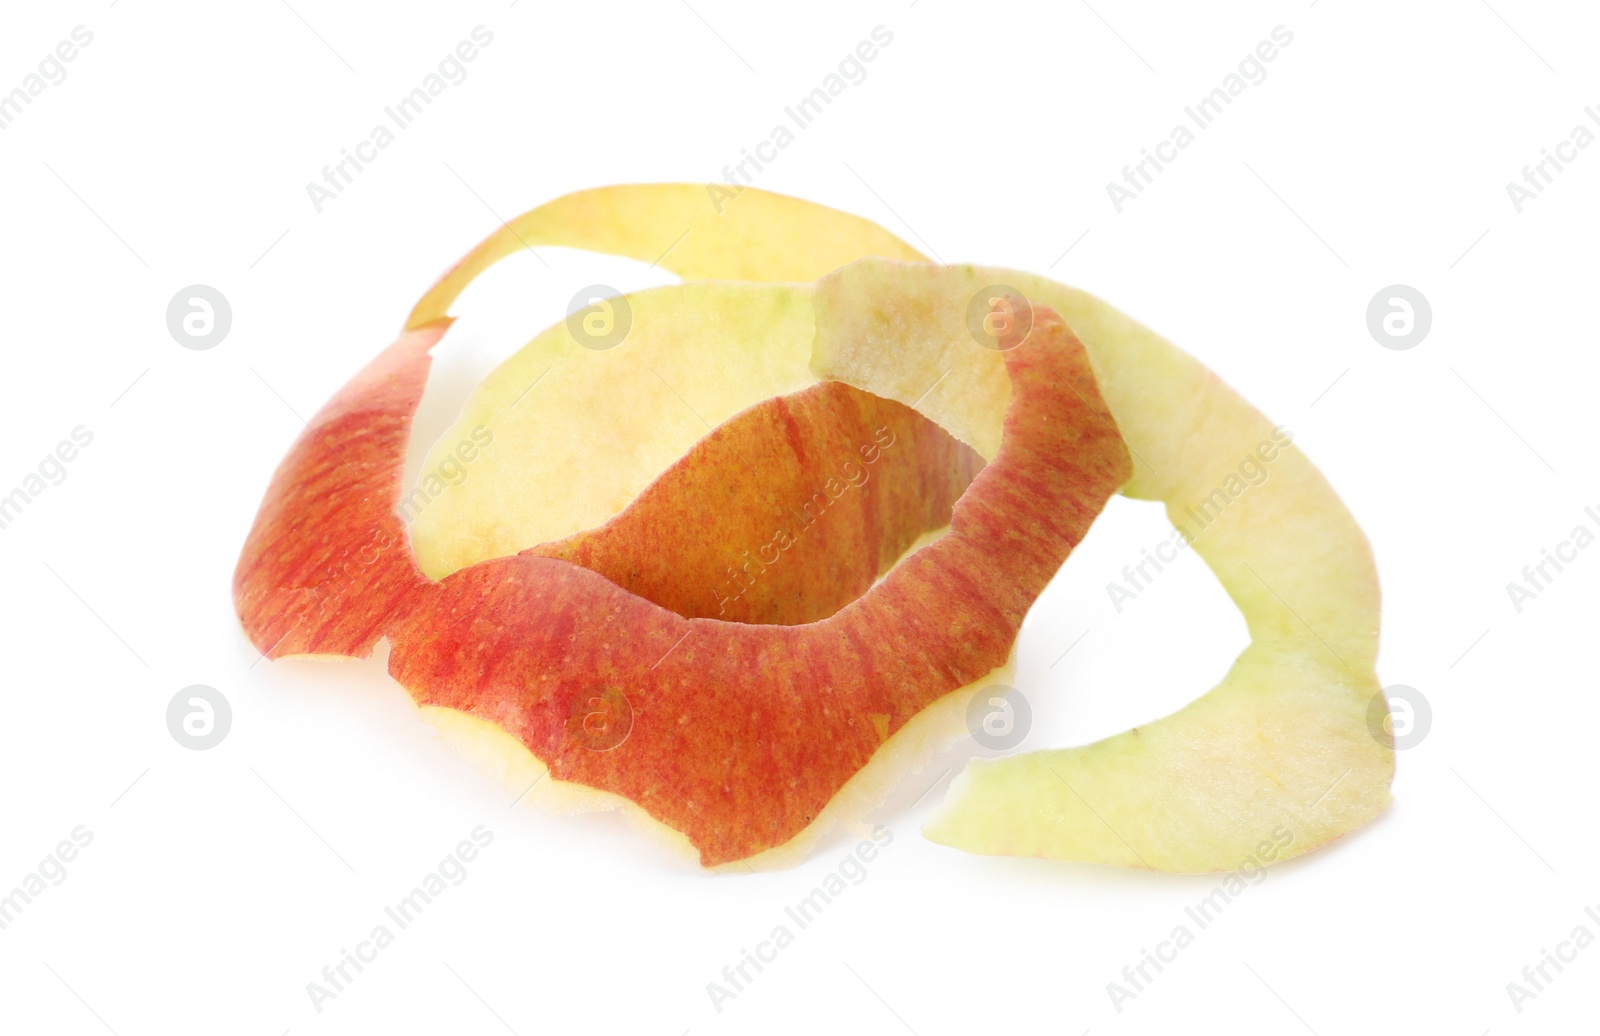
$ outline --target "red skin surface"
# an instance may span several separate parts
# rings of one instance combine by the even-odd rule
[[[429,351],[450,327],[448,319],[407,332],[375,358],[314,416],[276,471],[242,551],[233,580],[236,609],[252,643],[269,658],[308,653],[368,657],[393,622],[428,585],[412,555],[403,522],[396,510],[413,417],[432,365]]]
[[[527,554],[484,561],[432,584],[417,572],[396,514],[409,424],[438,332],[425,329],[401,337],[315,418],[280,469],[240,561],[235,598],[252,640],[270,656],[309,651],[367,654],[380,635],[392,639],[390,671],[419,703],[458,709],[499,724],[549,766],[554,777],[620,794],[689,838],[706,866],[738,860],[785,843],[803,830],[885,741],[921,709],[1005,663],[1025,613],[1131,469],[1126,449],[1101,397],[1082,347],[1053,312],[1040,307],[1029,339],[1003,353],[1014,386],[1000,451],[955,504],[949,534],[906,558],[865,594],[827,618],[803,625],[760,625],[681,616],[573,563]],[[584,725],[596,699],[621,700],[632,716]],[[349,572],[364,548],[372,561]]]
[[[860,597],[923,534],[948,525],[953,505],[983,465],[982,457],[911,408],[837,382],[826,382],[748,409],[711,432],[612,520],[597,528],[523,552],[568,561],[604,575],[623,588],[682,615],[741,622],[792,625],[821,620]]]

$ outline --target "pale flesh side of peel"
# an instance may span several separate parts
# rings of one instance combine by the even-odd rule
[[[1091,861],[1175,871],[1227,871],[1252,858],[1285,827],[1292,838],[1279,858],[1306,852],[1370,821],[1389,803],[1394,752],[1369,732],[1368,709],[1380,689],[1375,672],[1379,615],[1377,575],[1365,537],[1329,485],[1296,446],[1277,447],[1274,426],[1203,366],[1091,296],[1023,273],[968,267],[940,268],[867,260],[834,273],[818,286],[819,341],[846,346],[814,360],[816,372],[892,398],[913,398],[944,370],[952,389],[923,401],[924,412],[981,447],[995,435],[994,417],[1010,390],[995,376],[998,357],[973,348],[964,317],[969,298],[988,285],[1003,284],[1060,311],[1086,344],[1100,385],[1136,462],[1128,496],[1161,500],[1244,614],[1253,640],[1218,687],[1171,716],[1082,748],[1036,752],[970,763],[925,831],[931,839],[975,852]],[[1205,502],[1253,456],[1269,473],[1202,528],[1187,511]],[[876,351],[892,339],[903,363],[883,365]],[[1262,465],[1257,450],[1272,443],[1274,459]]]
[[[808,369],[815,330],[810,286],[697,283],[638,292],[628,296],[633,326],[621,342],[605,350],[585,348],[574,339],[565,322],[554,324],[494,369],[472,392],[456,422],[428,451],[422,471],[438,471],[458,443],[471,440],[475,431],[493,438],[467,468],[465,480],[416,504],[409,532],[419,567],[435,580],[469,565],[590,530],[613,518],[712,429],[759,402],[803,390],[818,380]]]
[[[628,257],[673,271],[686,281],[707,280],[774,282],[811,282],[848,263],[870,256],[922,262],[922,256],[895,236],[868,220],[804,201],[751,188],[737,189],[720,184],[639,184],[579,191],[553,200],[502,225],[447,272],[417,304],[407,321],[408,329],[423,326],[446,316],[452,303],[480,272],[509,254],[538,245],[563,246]]]
[[[1363,825],[1387,807],[1394,759],[1367,731],[1366,704],[1378,690],[1373,669],[1377,646],[1378,591],[1370,549],[1342,503],[1297,449],[1272,473],[1272,494],[1248,493],[1195,544],[1246,615],[1254,641],[1224,682],[1178,714],[1093,745],[974,765],[928,833],[970,851],[1017,853],[1175,870],[1211,871],[1233,868],[1281,821],[1297,825],[1291,853],[1305,851]],[[603,187],[557,200],[514,221],[519,231],[552,243],[643,258],[668,251],[659,264],[681,276],[775,281],[819,276],[836,266],[871,256],[919,262],[916,250],[852,215],[749,188],[716,219],[707,185]],[[1199,363],[1099,299],[1040,278],[962,268],[953,273],[962,289],[1005,283],[1057,308],[1088,347],[1100,384],[1134,456],[1135,474],[1127,495],[1164,501],[1176,525],[1195,494],[1208,495],[1254,447],[1269,423]],[[955,291],[938,341],[922,340],[921,368],[896,387],[885,371],[820,357],[816,371],[908,403],[952,370],[917,406],[988,458],[995,453],[998,419],[1008,396],[995,353],[972,349],[960,316],[968,300]],[[472,275],[520,246],[508,235],[496,235],[467,257],[413,312],[411,327],[439,318]],[[680,258],[671,240],[691,227],[696,249]],[[835,292],[870,289],[860,275],[833,282]],[[794,254],[829,265],[817,270],[789,260]],[[1103,822],[1108,810],[1118,817],[1117,832]],[[989,813],[1004,819],[986,828]]]

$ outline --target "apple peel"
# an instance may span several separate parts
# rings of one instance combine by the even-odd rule
[[[1366,823],[1388,805],[1393,750],[1368,731],[1368,706],[1377,699],[1378,584],[1367,542],[1330,487],[1297,449],[1283,451],[1266,486],[1254,488],[1196,536],[1194,545],[1247,617],[1253,641],[1220,685],[1174,715],[1093,745],[976,763],[958,780],[928,835],[963,849],[1188,871],[1231,869],[1284,824],[1294,836],[1285,856],[1304,852]],[[1010,387],[997,354],[973,351],[958,316],[967,289],[1003,283],[1060,312],[1085,345],[1107,404],[1135,459],[1127,496],[1163,500],[1175,525],[1271,433],[1268,422],[1195,360],[1098,299],[1039,277],[970,267],[948,268],[943,285],[903,283],[913,276],[890,263],[866,263],[831,279],[821,293],[883,292],[875,277],[901,281],[900,304],[857,328],[898,343],[909,322],[920,361],[879,369],[864,349],[827,351],[820,333],[809,379],[832,378],[890,399],[908,400],[988,458],[994,456]],[[921,263],[917,252],[865,220],[749,188],[716,214],[704,185],[637,185],[578,192],[522,216],[471,253],[418,305],[407,325],[413,333],[433,327],[472,276],[525,243],[566,245],[649,259],[683,276],[767,281],[806,280],[867,256]],[[375,639],[360,621],[324,622],[320,636],[260,618],[245,625],[269,654],[343,650]],[[862,780],[891,755],[916,754],[908,739],[958,722],[953,693],[915,716],[839,792],[825,813],[852,799],[870,805]],[[525,772],[538,770],[539,762],[492,724],[453,710],[424,708],[457,734],[484,746],[509,742]],[[307,587],[282,590],[248,580],[259,609],[264,595],[313,617],[341,610],[306,608]],[[404,566],[376,582],[392,596]],[[830,302],[818,297],[818,324],[827,323]],[[955,373],[929,391],[930,374]]]

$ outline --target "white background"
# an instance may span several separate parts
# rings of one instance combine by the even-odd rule
[[[1600,948],[1590,948],[1519,1014],[1505,987],[1600,905],[1594,813],[1596,548],[1517,613],[1506,589],[1596,506],[1594,264],[1600,148],[1589,148],[1519,214],[1505,188],[1600,105],[1593,10],[1558,2],[1145,4],[893,3],[750,5],[721,0],[645,4],[158,2],[8,5],[0,38],[0,93],[15,87],[78,24],[95,38],[0,136],[0,280],[6,297],[0,490],[10,491],[78,424],[95,440],[0,537],[5,575],[0,892],[21,881],[78,824],[94,841],[0,936],[0,1029],[60,1033],[970,1033],[1569,1033],[1596,1014]],[[877,817],[895,836],[868,872],[719,1015],[705,990],[837,864],[853,840],[837,836],[794,871],[708,876],[608,816],[556,817],[526,808],[440,745],[375,659],[363,663],[261,662],[238,630],[230,572],[271,472],[310,414],[386,342],[428,283],[503,218],[580,187],[632,181],[714,181],[880,23],[894,42],[756,182],[869,217],[941,258],[1037,270],[1098,293],[1191,351],[1296,435],[1370,533],[1385,588],[1383,683],[1413,686],[1433,704],[1432,730],[1400,759],[1394,808],[1372,827],[1267,874],[1119,1014],[1105,986],[1170,931],[1215,880],[963,855],[917,833],[972,743],[910,777]],[[1172,711],[1213,683],[1246,640],[1242,621],[1192,556],[1117,615],[1104,586],[1169,531],[1156,507],[1117,499],[1028,619],[1018,676],[1036,715],[1025,749],[1083,743]],[[455,308],[468,316],[442,349],[423,424],[437,432],[473,381],[597,280],[629,289],[666,279],[635,264],[546,249],[502,263]],[[305,988],[478,824],[496,836],[468,873],[319,1015]],[[319,215],[304,189],[481,23],[495,38],[455,85]],[[1119,215],[1105,189],[1280,24],[1294,43]],[[195,282],[218,287],[233,304],[232,332],[212,351],[180,349],[165,327],[168,299]],[[209,752],[180,747],[164,725],[168,699],[194,682],[216,686],[233,704],[232,732]],[[1382,349],[1365,328],[1368,300],[1398,282],[1431,300],[1432,332],[1411,351]]]

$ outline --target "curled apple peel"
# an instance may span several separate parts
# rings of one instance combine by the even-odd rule
[[[887,781],[959,727],[956,707],[1005,664],[1018,620],[1112,489],[1165,501],[1173,518],[1251,450],[1267,422],[1195,361],[1097,299],[1027,274],[925,265],[910,247],[861,219],[750,188],[720,211],[700,185],[614,187],[567,196],[515,219],[467,256],[417,306],[402,337],[319,415],[276,476],[241,562],[235,591],[247,630],[265,653],[367,653],[383,635],[392,637],[391,671],[436,718],[523,765],[620,796],[689,838],[705,862],[793,859],[830,819],[870,807]],[[884,587],[907,631],[887,660],[852,642],[862,665],[941,658],[944,681],[899,670],[880,686],[785,683],[758,752],[719,764],[714,750],[752,740],[750,724],[680,708],[676,735],[657,721],[672,714],[670,686],[652,682],[624,740],[597,751],[587,703],[616,703],[615,685],[537,689],[580,642],[587,652],[569,674],[635,673],[637,658],[597,641],[551,639],[581,620],[655,648],[683,629],[656,667],[711,687],[740,686],[739,708],[760,697],[722,657],[697,654],[695,631],[725,625],[626,592],[612,579],[541,554],[617,515],[674,456],[688,462],[705,430],[686,425],[650,438],[660,455],[611,479],[564,485],[562,499],[519,497],[506,477],[473,478],[490,495],[449,494],[412,527],[420,570],[393,515],[410,416],[449,305],[474,275],[511,250],[546,242],[652,259],[684,276],[819,284],[694,284],[630,296],[636,310],[660,303],[639,350],[673,348],[672,322],[712,313],[723,350],[755,373],[693,396],[722,433],[747,410],[825,380],[913,408],[992,461],[955,506],[953,527],[975,514],[1028,534],[999,552],[1012,563],[951,584],[972,544],[955,532],[911,555],[863,598],[805,626],[747,626],[730,657],[806,670],[808,636],[856,623]],[[1094,745],[971,765],[927,833],[964,849],[1181,870],[1229,869],[1285,822],[1296,835],[1288,854],[1308,850],[1371,819],[1387,805],[1394,755],[1368,733],[1378,615],[1376,576],[1363,536],[1322,478],[1296,449],[1275,463],[1271,493],[1255,490],[1193,540],[1249,620],[1253,642],[1221,685],[1175,715]],[[964,317],[980,287],[1016,288],[1033,308],[1035,334],[1008,352],[975,348]],[[558,324],[486,379],[462,417],[506,416],[508,396],[566,347]],[[498,425],[495,459],[513,474],[539,444],[552,471],[566,461],[536,409]],[[1067,416],[1082,467],[1038,456],[1041,428],[1010,436],[1014,394],[1033,424]],[[967,595],[998,604],[969,612],[954,641],[984,631],[976,652],[941,654],[952,625],[938,608]],[[613,412],[665,413],[635,364],[639,379],[619,383]],[[1033,367],[1043,342],[1049,365],[1074,356],[1078,371],[1055,370],[1045,402]],[[860,587],[822,580],[832,608]],[[831,722],[794,725],[820,709]]]

